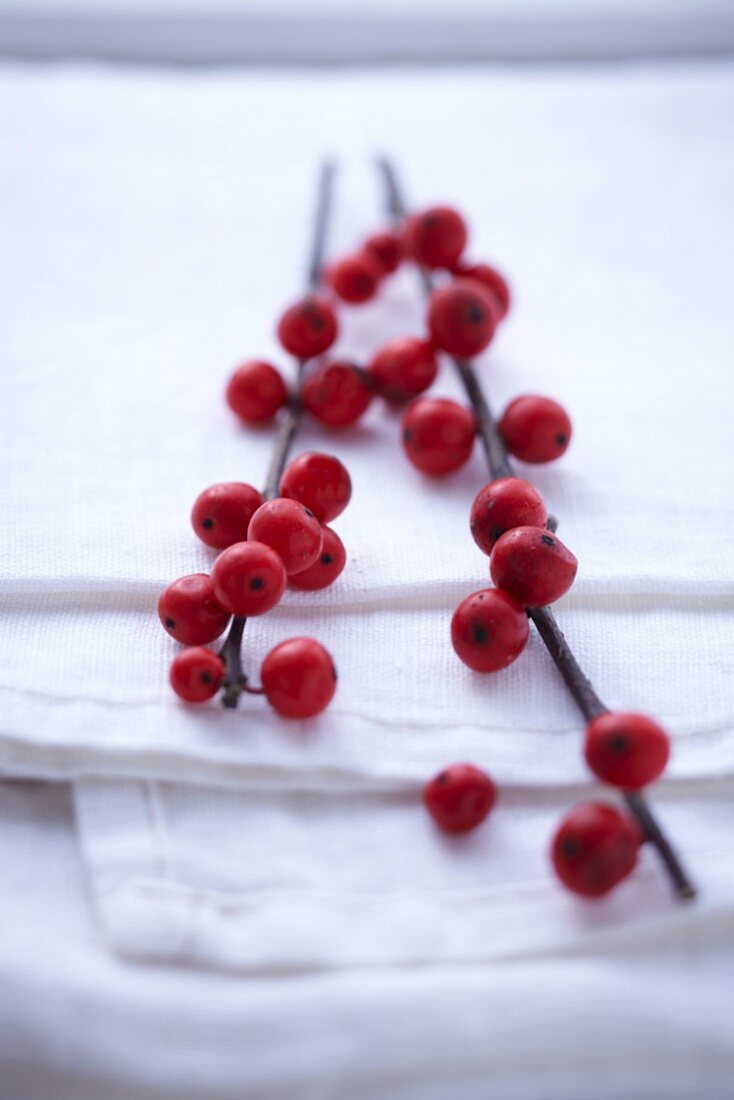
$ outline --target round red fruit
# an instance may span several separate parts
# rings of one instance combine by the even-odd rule
[[[375,391],[392,403],[399,404],[423,392],[430,387],[436,377],[438,366],[435,354],[429,341],[411,337],[399,337],[384,345],[373,357],[368,367],[368,373],[372,380]]]
[[[454,269],[454,274],[463,278],[476,281],[483,285],[493,296],[496,302],[498,320],[503,320],[509,311],[511,300],[510,289],[503,275],[496,269],[487,264],[482,263],[467,265],[459,263]]]
[[[576,576],[578,564],[575,557],[554,533],[532,526],[523,526],[510,529],[496,543],[490,556],[490,573],[495,584],[526,607],[534,608],[548,605],[559,599],[570,589]]]
[[[559,458],[568,447],[572,432],[571,420],[562,406],[552,399],[536,395],[524,395],[513,400],[504,412],[498,426],[510,453],[522,461],[529,463],[544,463]]]
[[[374,297],[378,287],[381,269],[377,262],[366,252],[345,257],[331,265],[327,271],[327,279],[334,293],[345,302],[353,304],[361,304]]]
[[[217,597],[212,579],[209,575],[201,573],[182,577],[171,583],[160,596],[158,603],[158,615],[165,629],[171,636],[184,645],[205,645],[220,636],[226,627],[230,617],[230,612]]]
[[[271,547],[257,541],[248,541],[236,544],[226,549],[217,557],[212,569],[212,579],[217,597],[232,613],[238,616],[253,617],[263,614],[272,609],[282,597],[286,583],[286,572],[282,560]]]
[[[205,489],[197,498],[192,509],[191,520],[194,531],[205,544],[216,549],[224,549],[237,542],[246,540],[249,522],[254,512],[262,503],[262,497],[258,490],[248,484],[235,482],[218,484]]]
[[[179,697],[188,702],[198,703],[211,699],[217,692],[222,682],[225,670],[223,660],[209,649],[197,646],[185,649],[176,655],[172,663],[169,676],[172,688]]]
[[[298,637],[283,642],[270,651],[263,662],[261,670],[261,682],[269,703],[282,716],[292,718],[309,718],[321,712],[328,706],[336,691],[337,673],[331,656],[321,644],[312,638]]]
[[[245,363],[237,368],[230,379],[226,391],[226,400],[231,409],[246,423],[262,423],[271,420],[277,412],[287,401],[287,390],[282,377],[275,367],[266,361],[253,360]]]
[[[295,574],[306,569],[316,561],[321,551],[322,543],[321,525],[313,512],[298,501],[280,497],[265,502],[253,515],[248,530],[248,538],[267,545],[275,551],[282,561],[288,574]]]
[[[371,235],[364,243],[364,252],[375,261],[383,275],[389,275],[396,271],[402,259],[402,247],[399,237],[393,233],[385,231]]]
[[[477,282],[459,278],[432,292],[429,304],[428,323],[432,340],[436,347],[458,358],[472,358],[484,350],[489,344],[494,334],[498,318],[495,300],[487,289]]]
[[[454,764],[444,769],[424,787],[423,801],[430,814],[442,829],[456,833],[465,833],[475,828],[484,821],[496,803],[496,788],[490,776],[482,770],[470,764]]]
[[[311,415],[326,427],[339,428],[353,425],[363,414],[371,402],[371,394],[367,383],[353,364],[343,361],[334,361],[320,367],[307,377],[302,389],[302,397],[304,406]]]
[[[458,260],[466,245],[468,237],[467,228],[463,218],[459,212],[452,208],[444,206],[435,206],[408,218],[405,226],[403,245],[408,255],[419,265],[429,268],[451,268]]]
[[[664,729],[653,720],[641,714],[626,712],[609,712],[600,715],[587,725],[585,741],[585,757],[589,766],[598,778],[611,785],[631,790],[637,790],[656,780],[664,771],[670,755],[670,740]]]
[[[308,568],[289,578],[289,582],[293,588],[306,591],[314,591],[323,589],[330,586],[342,572],[346,563],[346,552],[340,537],[330,528],[323,525],[322,530],[323,540],[321,552],[316,561]]]
[[[552,861],[557,876],[569,890],[584,897],[595,898],[605,895],[631,873],[635,866],[642,838],[636,821],[611,805],[596,802],[578,805],[564,818],[552,841]]]
[[[406,411],[403,420],[402,442],[405,452],[412,464],[422,472],[432,476],[440,476],[455,471],[467,462],[472,452],[477,427],[475,415],[472,410],[449,399],[433,398],[420,398],[412,403]]]
[[[315,295],[309,295],[290,306],[281,316],[277,329],[278,338],[284,349],[299,360],[305,360],[322,354],[332,346],[338,336],[338,321],[333,307],[326,297]]]
[[[289,463],[281,479],[280,490],[281,496],[299,501],[313,512],[322,524],[331,522],[344,511],[351,497],[352,488],[349,474],[345,466],[333,455],[316,452],[304,452]]]
[[[523,608],[507,593],[494,589],[486,589],[474,593],[463,600],[454,613],[451,623],[451,637],[453,648],[463,663],[473,670],[479,672],[494,672],[504,669],[517,659],[527,643],[529,632],[528,620]]]
[[[541,494],[532,484],[520,478],[509,477],[494,480],[479,491],[472,505],[470,516],[470,529],[475,542],[483,552],[489,555],[498,539],[508,530],[520,526],[546,527],[547,511]]]

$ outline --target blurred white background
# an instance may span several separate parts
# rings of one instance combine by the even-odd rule
[[[28,57],[97,57],[141,61],[203,64],[218,63],[353,63],[359,62],[542,59],[708,55],[734,50],[734,4],[729,0],[215,0],[35,0],[0,0],[0,55]]]

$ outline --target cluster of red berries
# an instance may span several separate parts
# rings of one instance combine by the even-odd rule
[[[471,509],[470,530],[479,548],[489,556],[490,575],[496,587],[482,589],[463,600],[451,619],[451,640],[460,659],[475,672],[497,672],[515,661],[529,640],[528,610],[552,604],[569,590],[577,573],[577,559],[549,528],[546,504],[537,489],[523,478],[507,477],[492,481],[478,492]],[[469,236],[460,213],[446,207],[437,207],[407,219],[403,236],[404,252],[426,271],[445,269],[453,278],[430,293],[428,313],[428,338],[421,342],[424,356],[431,356],[434,369],[426,372],[427,386],[434,380],[437,351],[465,361],[485,350],[510,307],[510,291],[502,275],[487,264],[467,265],[461,258]],[[635,819],[612,806],[599,802],[576,807],[563,821],[552,843],[552,862],[561,881],[574,892],[591,897],[606,893],[633,869],[643,837]],[[628,791],[638,790],[660,777],[669,757],[669,739],[663,728],[641,714],[605,712],[587,724],[584,754],[591,769],[601,781]],[[473,409],[447,399],[426,397],[411,402],[403,417],[403,445],[409,460],[423,472],[437,477],[459,469],[471,456],[478,425]],[[572,425],[564,408],[550,398],[526,394],[510,402],[496,426],[508,453],[530,464],[555,460],[568,448]],[[497,797],[495,785],[485,771],[469,764],[456,764],[441,771],[424,789],[424,804],[442,829],[463,833],[478,826],[491,812]],[[397,390],[408,390],[398,370],[388,378]]]
[[[279,481],[279,496],[266,499],[254,486],[243,483],[219,483],[204,490],[195,501],[190,518],[195,532],[207,546],[219,551],[210,573],[183,577],[169,585],[159,598],[158,613],[166,632],[187,647],[174,658],[169,678],[174,691],[188,703],[209,700],[227,683],[226,643],[218,653],[206,647],[222,635],[233,617],[240,620],[265,614],[280,601],[287,583],[300,590],[321,590],[334,582],[344,569],[347,554],[340,538],[329,524],[344,511],[351,497],[351,480],[345,466],[333,455],[307,451],[289,462]],[[294,638],[280,644],[267,655],[261,666],[261,688],[250,688],[243,674],[236,689],[263,694],[281,716],[309,718],[326,708],[336,689],[336,672],[330,654],[312,638]],[[331,302],[311,294],[285,311],[277,327],[283,348],[303,362],[324,352],[335,340],[339,326]],[[226,390],[227,403],[247,423],[269,421],[289,399],[284,381],[275,367],[265,361],[250,361],[236,370]]]

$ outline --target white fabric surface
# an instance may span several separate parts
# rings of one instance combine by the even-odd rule
[[[155,1096],[185,1082],[191,1096],[284,1096],[299,1081],[298,1096],[463,1097],[520,1097],[589,1096],[722,1096],[731,1053],[719,1028],[731,1007],[723,983],[731,965],[732,621],[732,339],[730,319],[733,64],[600,72],[197,76],[10,68],[0,71],[0,166],[3,188],[0,319],[5,337],[0,492],[7,523],[1,552],[0,768],[15,775],[72,780],[87,884],[105,941],[123,956],[248,974],[222,994],[221,975],[145,968],[133,974],[80,944],[41,977],[11,948],[3,981],[11,1002],[37,982],[49,1011],[24,1006],[19,1036],[47,1036],[39,1071],[68,1078],[76,1057],[82,1098],[102,1079],[106,1099],[132,1080]],[[327,716],[286,726],[255,699],[234,714],[180,707],[165,684],[173,647],[155,620],[155,597],[169,578],[209,566],[186,523],[195,493],[214,480],[263,478],[272,437],[237,429],[220,401],[230,366],[248,354],[277,354],[271,331],[278,309],[301,285],[315,168],[326,138],[342,161],[333,249],[350,248],[380,217],[376,185],[364,159],[384,146],[398,155],[415,202],[446,198],[472,212],[477,254],[509,269],[518,307],[485,362],[496,404],[527,389],[555,394],[569,406],[577,428],[573,448],[553,469],[533,471],[581,564],[579,580],[557,613],[606,701],[655,713],[674,733],[674,762],[653,797],[703,892],[693,908],[672,904],[654,857],[603,907],[581,906],[551,882],[545,856],[550,830],[565,807],[593,790],[579,756],[580,722],[537,639],[507,674],[481,679],[460,667],[448,644],[449,615],[461,596],[486,583],[486,562],[468,536],[467,507],[485,477],[480,457],[444,485],[428,485],[400,458],[396,421],[376,407],[351,437],[304,432],[301,446],[334,448],[353,472],[355,499],[338,524],[351,560],[332,592],[289,596],[245,635],[250,668],[275,640],[313,633],[334,651],[341,687]],[[446,761],[465,758],[488,767],[503,788],[497,814],[469,843],[448,844],[431,830],[417,799],[420,782]],[[375,306],[348,316],[342,350],[363,356],[388,333],[420,326],[421,301],[407,272]],[[87,1035],[71,1042],[63,1005],[102,1006]],[[128,1052],[150,1027],[166,1041],[137,1061]],[[195,1011],[177,1001],[197,988],[208,991]],[[590,1007],[603,1005],[608,1028],[592,1029]],[[446,370],[435,392],[457,392]],[[130,1010],[133,1023],[102,1038]]]
[[[589,935],[600,911],[574,907],[569,899],[555,895],[580,934],[579,945],[563,952],[522,952],[463,963],[339,969],[312,973],[279,969],[248,977],[167,965],[131,966],[109,955],[89,917],[68,796],[63,787],[0,783],[0,893],[5,900],[0,949],[0,1060],[3,1098],[17,1100],[236,1100],[446,1100],[588,1100],[591,1091],[600,1100],[728,1100],[734,1064],[731,1047],[731,918],[712,909],[679,909],[665,933],[647,910],[648,930],[642,937]],[[696,792],[680,801],[676,825],[689,826],[703,812],[713,838],[731,821],[731,791],[724,788]],[[172,808],[184,809],[179,793],[168,791]]]

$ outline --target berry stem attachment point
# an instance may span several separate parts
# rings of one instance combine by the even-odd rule
[[[540,607],[527,611],[573,698],[587,722],[608,710],[580,666],[557,622],[550,607]],[[453,358],[453,363],[477,418],[478,430],[492,480],[516,476],[488,401],[471,363],[465,359]],[[681,899],[693,899],[696,892],[678,857],[654,816],[645,796],[637,791],[624,791],[623,797],[631,814],[635,817],[644,837],[656,848],[672,883],[676,894]],[[386,156],[377,159],[377,166],[383,178],[388,213],[398,229],[405,222],[408,213],[393,163]],[[433,281],[425,268],[418,268],[425,295],[429,296],[433,290]],[[554,532],[558,526],[555,517],[548,516],[547,527]]]

